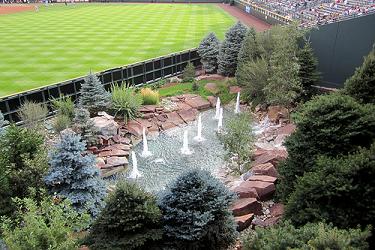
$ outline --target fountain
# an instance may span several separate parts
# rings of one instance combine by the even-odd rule
[[[188,130],[186,130],[184,131],[183,140],[183,147],[181,149],[181,154],[188,155],[192,154],[192,153],[189,148],[188,145]]]
[[[134,179],[138,179],[136,178],[142,177],[142,175],[138,170],[137,164],[137,160],[136,155],[134,151],[131,152],[132,160],[132,165],[133,163],[131,174],[130,172],[129,178]]]
[[[195,141],[201,142],[205,140],[202,136],[202,126],[201,115],[200,113],[198,117],[197,130],[197,136],[195,137],[194,138]]]
[[[145,128],[143,126],[143,150],[141,154],[141,156],[145,158],[151,156],[152,154],[148,149],[147,137],[146,136]]]
[[[217,127],[217,130],[218,132],[222,129],[223,125],[223,108],[220,108],[219,115],[219,119]]]
[[[221,104],[220,99],[221,98],[217,97],[216,107],[216,111],[214,119],[218,120],[220,115],[220,106]]]
[[[236,102],[235,111],[236,114],[240,113],[240,92],[237,93],[237,98]]]

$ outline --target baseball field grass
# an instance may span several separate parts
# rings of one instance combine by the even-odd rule
[[[214,4],[74,4],[67,6],[63,5],[45,6],[40,7],[38,12],[34,11],[21,12],[16,14],[0,15],[0,97],[84,75],[91,70],[95,72],[114,67],[120,66],[195,47],[208,32],[215,32],[221,40],[226,30],[235,22],[234,18]]]

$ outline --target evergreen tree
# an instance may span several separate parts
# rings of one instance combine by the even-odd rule
[[[2,127],[6,125],[8,125],[8,121],[5,120],[3,115],[1,111],[0,112],[0,134],[2,131]]]
[[[198,54],[200,55],[204,70],[208,73],[215,73],[217,70],[218,64],[217,60],[218,60],[219,51],[220,47],[220,42],[219,40],[214,33],[211,32],[202,40],[198,48]]]
[[[225,249],[235,241],[237,235],[236,230],[236,226],[231,213],[228,209],[230,204],[234,199],[234,194],[228,191],[226,187],[218,180],[212,177],[209,172],[201,170],[191,170],[178,177],[162,195],[159,201],[159,205],[163,214],[164,226],[164,230],[169,242],[174,242],[178,247],[178,249]]]
[[[50,170],[45,178],[45,182],[51,193],[54,193],[64,198],[68,198],[72,203],[72,204],[78,211],[87,210],[92,216],[96,216],[100,211],[104,204],[103,200],[106,193],[106,187],[104,182],[99,176],[99,171],[96,167],[96,161],[94,156],[89,154],[85,154],[86,145],[81,140],[80,136],[71,131],[67,131],[62,134],[59,142],[51,152],[49,156]]]
[[[257,59],[261,57],[261,49],[259,44],[258,43],[257,34],[254,28],[252,26],[248,31],[244,39],[240,50],[238,54],[238,69],[242,64],[247,63],[248,63]]]
[[[190,62],[189,61],[184,69],[183,75],[182,76],[183,82],[190,82],[194,81],[195,73],[195,66]]]
[[[162,229],[160,223],[161,213],[156,203],[155,197],[141,189],[134,183],[121,182],[117,184],[114,192],[110,193],[105,207],[99,216],[95,221],[91,229],[90,233],[86,239],[86,243],[94,250],[117,249],[147,249],[148,244],[154,241],[162,238]]]
[[[73,129],[76,133],[80,134],[82,139],[86,142],[87,146],[91,146],[96,144],[97,143],[97,139],[96,135],[97,131],[95,129],[93,121],[90,118],[90,114],[88,110],[83,108],[78,108],[75,112],[74,122]]]
[[[0,215],[8,215],[14,211],[14,205],[12,201],[14,197],[24,198],[29,196],[29,188],[33,188],[37,190],[44,187],[43,176],[47,172],[48,166],[46,152],[44,149],[44,143],[43,136],[34,130],[18,127],[13,124],[6,129],[4,133],[0,135]]]
[[[84,82],[81,87],[81,95],[79,100],[79,104],[84,108],[88,109],[91,114],[95,114],[100,111],[104,111],[109,108],[109,106],[111,99],[110,95],[104,88],[98,77],[94,74],[90,72],[86,78],[85,78]]]
[[[299,49],[297,55],[298,61],[300,66],[299,71],[299,77],[301,81],[303,92],[301,97],[306,101],[311,98],[314,94],[314,90],[312,85],[317,85],[320,80],[320,74],[317,70],[318,62],[315,56],[310,42],[306,41],[303,48]]]
[[[364,60],[363,64],[355,71],[354,75],[345,82],[345,87],[344,92],[349,95],[353,97],[362,103],[370,103],[375,104],[375,43],[372,49],[368,56]]]
[[[225,35],[225,38],[219,52],[218,61],[218,73],[227,76],[234,76],[237,66],[238,54],[241,48],[244,39],[246,34],[247,29],[242,23],[238,22],[228,30]]]

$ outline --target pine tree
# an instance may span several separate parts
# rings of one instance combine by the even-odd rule
[[[97,139],[96,135],[97,131],[95,129],[94,124],[92,120],[90,120],[90,114],[88,110],[83,108],[79,108],[75,111],[74,124],[73,129],[76,133],[80,134],[82,139],[86,142],[87,146],[91,146],[96,144],[97,143]]]
[[[0,112],[0,134],[2,130],[2,127],[8,124],[8,121],[6,121],[1,111]]]
[[[317,85],[320,80],[320,74],[317,69],[318,62],[315,56],[310,42],[306,41],[303,48],[299,49],[297,55],[298,60],[300,67],[298,76],[301,80],[301,84],[303,89],[302,98],[306,101],[311,98],[314,94],[314,89],[311,85]]]
[[[349,95],[353,97],[362,103],[370,103],[375,104],[375,45],[374,43],[372,50],[367,57],[365,57],[363,64],[355,71],[354,75],[345,82],[345,87],[344,92]]]
[[[169,240],[167,242],[173,242],[181,249],[225,249],[235,241],[237,235],[232,214],[228,209],[230,204],[234,199],[234,194],[229,191],[220,181],[212,177],[209,172],[201,170],[191,170],[178,177],[165,192],[158,201],[163,214],[164,226],[164,231]]]
[[[155,197],[139,188],[135,183],[119,182],[114,192],[110,193],[105,207],[92,226],[90,233],[86,239],[86,243],[94,250],[119,249],[147,249],[147,244],[153,241],[161,239],[162,235],[162,229],[160,223],[161,213],[156,203]]]
[[[79,211],[83,211],[87,210],[92,216],[96,216],[100,211],[104,204],[103,200],[106,194],[106,187],[104,182],[99,176],[99,171],[96,167],[95,157],[89,154],[85,155],[86,146],[81,140],[80,136],[71,131],[67,131],[62,134],[59,142],[49,156],[50,170],[45,178],[45,182],[50,192],[62,197],[67,198],[71,201],[73,206]]]
[[[225,39],[220,49],[218,59],[218,73],[227,76],[234,76],[237,66],[238,54],[241,48],[242,43],[245,37],[247,29],[242,23],[238,22],[229,29],[225,35]]]
[[[104,111],[109,108],[111,97],[110,95],[104,88],[98,77],[94,74],[90,72],[86,78],[85,78],[84,82],[81,87],[81,95],[79,100],[79,104],[84,108],[88,109],[91,114],[95,114],[100,111]]]
[[[220,46],[220,42],[219,40],[214,33],[211,32],[202,40],[198,48],[198,54],[200,55],[202,64],[203,64],[203,67],[207,73],[214,73],[217,71],[218,63],[218,58]]]
[[[257,34],[254,28],[252,26],[248,31],[244,39],[240,50],[238,54],[238,69],[242,64],[247,63],[253,61],[261,57],[261,49],[259,44],[258,43]]]

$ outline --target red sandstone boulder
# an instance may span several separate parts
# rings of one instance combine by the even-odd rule
[[[280,150],[265,150],[265,153],[261,154],[258,156],[254,157],[254,161],[252,162],[252,166],[256,166],[262,164],[270,163],[274,165],[275,166],[282,160],[283,160],[287,158],[287,151],[283,149],[278,149]]]
[[[166,121],[168,122],[164,122],[161,124],[161,128],[164,130],[166,130],[176,127],[176,125],[174,123],[170,122]]]
[[[246,215],[252,213],[257,215],[261,215],[262,213],[262,207],[260,203],[258,202],[256,198],[241,198],[234,202],[234,203],[231,207],[232,212],[234,216],[239,216]]]
[[[168,117],[167,121],[172,123],[176,125],[177,126],[181,124],[184,124],[185,123],[177,112],[170,112],[172,113],[168,113],[167,116]]]
[[[118,157],[114,156],[116,157],[109,157],[106,159],[107,163],[108,166],[115,167],[125,165],[129,164],[128,163],[128,161],[126,157]]]
[[[254,217],[254,214],[250,213],[252,214],[242,215],[244,216],[235,217],[235,222],[237,223],[237,227],[238,231],[241,231],[249,227],[250,226],[252,221]]]
[[[183,120],[187,123],[195,120],[196,118],[197,113],[198,113],[196,109],[191,109],[189,110],[184,110],[178,111],[178,113]]]
[[[207,96],[207,99],[210,103],[211,107],[215,107],[216,106],[217,98],[213,96]]]
[[[98,157],[97,159],[96,157],[96,167],[100,169],[104,167],[105,166],[105,162],[103,158]]]
[[[131,120],[132,121],[128,121],[127,126],[126,124],[127,131],[137,137],[138,137],[142,136],[143,126],[139,123],[135,121]]]
[[[233,191],[234,192],[240,197],[238,198],[254,198],[259,199],[258,194],[255,188],[254,187],[250,187],[250,185],[248,181],[243,181],[240,185],[234,188]]]
[[[241,87],[237,86],[230,86],[229,88],[229,92],[232,94],[238,94],[236,93],[241,92]]]
[[[129,154],[129,152],[127,151],[116,149],[113,150],[100,152],[99,155],[99,157],[103,157],[118,156],[128,156]]]
[[[106,151],[119,150],[129,151],[130,150],[130,146],[129,145],[121,144],[112,144],[114,145],[107,146],[101,149],[100,152]]]
[[[296,125],[295,125],[291,123],[289,124],[288,124],[280,128],[277,132],[278,135],[288,135],[292,134],[295,130],[296,129]]]
[[[275,183],[277,179],[278,178],[270,176],[264,175],[254,175],[252,176],[247,180],[248,182],[253,181],[257,181],[266,182]]]
[[[256,190],[260,200],[267,200],[271,198],[275,191],[275,186],[274,184],[270,182],[254,181],[246,181],[249,182],[248,186],[254,188]]]
[[[198,110],[202,110],[207,109],[210,107],[210,103],[206,100],[200,96],[195,96],[197,97],[190,98],[186,98],[185,103],[192,107]]]
[[[268,112],[267,114],[270,121],[274,123],[278,123],[280,119],[285,119],[289,118],[289,110],[284,107],[280,106],[269,106],[268,108]]]
[[[183,102],[177,102],[178,110],[189,110],[193,108],[189,105]]]
[[[280,203],[276,203],[271,207],[270,208],[270,213],[271,217],[279,217],[283,215],[284,213],[284,205]]]
[[[219,93],[219,89],[216,83],[210,82],[211,83],[207,83],[204,88],[211,93],[215,95],[218,93]]]
[[[272,217],[270,218],[265,219],[267,220],[254,219],[251,223],[252,228],[259,227],[263,227],[263,228],[272,226],[280,222],[281,218],[282,217]]]
[[[260,164],[253,167],[252,167],[251,171],[256,175],[266,175],[274,177],[277,177],[278,175],[277,171],[274,166],[270,163],[265,163],[267,164]]]

